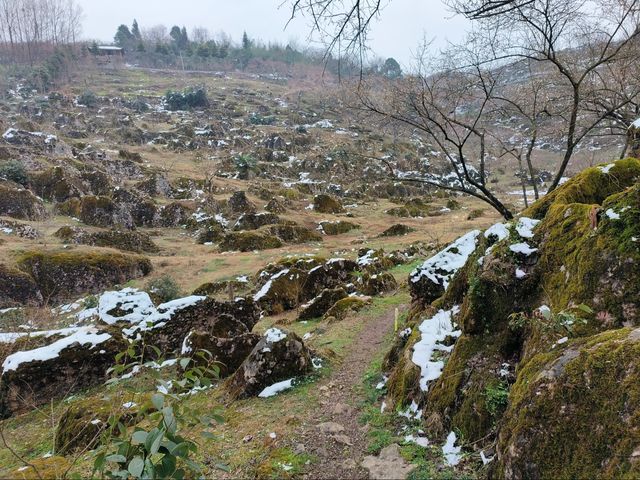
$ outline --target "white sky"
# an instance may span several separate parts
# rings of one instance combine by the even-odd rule
[[[213,33],[223,30],[238,42],[244,30],[252,37],[266,42],[276,40],[282,43],[295,39],[301,44],[307,44],[309,24],[307,19],[297,18],[284,30],[290,15],[289,3],[280,7],[284,0],[182,0],[178,2],[169,0],[77,0],[84,10],[83,38],[111,42],[119,24],[130,25],[135,17],[141,28],[150,27],[157,24],[186,26],[188,30],[197,26],[206,27]],[[370,46],[376,54],[382,57],[394,57],[403,65],[411,64],[414,52],[423,39],[435,39],[433,47],[443,47],[448,41],[459,41],[462,37],[468,23],[460,17],[454,17],[439,0],[392,0],[385,8],[371,33]]]

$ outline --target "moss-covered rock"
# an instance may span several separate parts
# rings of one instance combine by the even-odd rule
[[[300,294],[302,301],[308,301],[315,297],[324,289],[332,289],[345,286],[353,281],[354,273],[357,269],[358,265],[354,261],[341,258],[328,259],[326,262],[311,269],[304,280]]]
[[[248,200],[244,191],[238,191],[233,194],[229,199],[227,203],[229,209],[232,214],[248,214],[256,212],[256,207],[253,203]]]
[[[402,224],[395,224],[390,227],[380,234],[381,237],[403,236],[415,231],[415,229],[406,225]]]
[[[67,226],[60,229],[53,234],[62,240],[66,243],[70,243],[103,247],[109,247],[137,253],[156,253],[160,250],[151,239],[148,234],[136,231],[125,231],[111,230],[92,232],[76,227],[71,227]]]
[[[62,202],[74,197],[79,197],[87,192],[79,177],[66,171],[61,166],[56,166],[42,172],[35,173],[30,175],[30,186],[37,195],[49,201]]]
[[[76,298],[83,293],[96,293],[117,284],[123,284],[132,279],[148,275],[152,270],[151,262],[147,258],[140,256],[116,253],[84,252],[31,251],[23,254],[16,260],[20,269],[30,275],[34,280],[45,300],[52,302]]]
[[[371,299],[355,296],[349,296],[337,301],[332,307],[328,309],[323,317],[326,320],[331,318],[335,321],[341,321],[345,319],[349,313],[361,311],[360,310],[370,303]]]
[[[519,371],[516,383],[512,386],[509,407],[504,417],[498,444],[498,458],[494,468],[497,477],[518,479],[529,478],[635,478],[640,475],[640,465],[637,460],[640,441],[640,367],[640,329],[625,328],[602,333],[589,338],[565,343],[561,347],[535,356]]]
[[[2,364],[4,369],[0,378],[0,417],[3,418],[34,409],[55,399],[59,399],[78,391],[104,382],[107,377],[107,371],[114,363],[116,354],[126,349],[128,344],[117,331],[110,329],[99,329],[87,326],[87,328],[44,347],[24,352],[17,352],[7,357]]]
[[[17,269],[1,264],[0,265],[0,309],[28,305],[38,305],[42,303],[43,298],[38,286],[31,276]]]
[[[498,461],[494,463],[492,476],[507,478],[568,478],[637,476],[636,463],[638,441],[635,420],[635,357],[640,333],[626,328],[640,324],[640,250],[637,243],[640,236],[640,160],[630,159],[587,169],[536,203],[510,224],[496,224],[484,233],[475,232],[462,268],[438,270],[433,262],[422,267],[423,277],[447,275],[447,290],[427,309],[461,306],[455,321],[462,332],[448,356],[441,353],[429,360],[444,360],[443,373],[424,390],[418,387],[419,371],[412,361],[413,347],[420,339],[417,322],[423,316],[417,303],[410,317],[408,338],[398,338],[384,365],[392,371],[387,385],[391,404],[407,404],[410,399],[423,406],[425,425],[435,438],[453,430],[478,449],[498,439]],[[436,256],[460,267],[455,258],[463,248],[452,245]],[[428,303],[437,296],[428,294]]]
[[[265,210],[272,213],[277,214],[281,214],[286,213],[287,209],[286,203],[284,198],[280,198],[274,197],[264,206]]]
[[[3,215],[19,219],[30,220],[41,220],[47,217],[47,213],[44,204],[41,200],[30,191],[8,182],[0,182],[0,215]]]
[[[392,274],[385,272],[382,273],[374,274],[365,273],[359,280],[359,284],[363,293],[366,295],[373,296],[389,293],[397,290],[398,286],[397,282]]]
[[[321,213],[330,213],[328,214],[342,213],[344,212],[344,208],[339,200],[329,195],[325,194],[321,194],[314,197],[313,206],[314,211]]]
[[[347,233],[352,230],[356,229],[360,229],[360,225],[351,222],[339,220],[340,221],[324,221],[319,223],[319,230],[323,233],[327,235],[337,235]]]
[[[233,227],[234,230],[256,230],[261,227],[267,225],[272,225],[280,223],[280,218],[275,214],[262,212],[264,213],[250,213],[241,215],[236,222]]]
[[[85,196],[80,199],[78,218],[84,223],[88,225],[100,227],[110,227],[117,226],[123,228],[130,229],[134,227],[134,221],[128,209],[119,207],[110,197],[102,196]]]
[[[54,449],[57,454],[68,455],[78,450],[90,450],[99,445],[101,433],[109,426],[109,419],[117,420],[127,426],[135,425],[146,413],[152,412],[154,408],[150,400],[150,394],[144,395],[127,395],[127,401],[123,404],[123,396],[99,398],[94,397],[74,402],[64,411],[56,427],[54,441]]]
[[[252,351],[261,338],[260,336],[252,333],[246,333],[229,338],[224,338],[213,336],[208,332],[200,331],[195,331],[190,332],[184,341],[182,351],[182,356],[191,355],[197,364],[206,363],[211,366],[216,365],[219,369],[219,374],[221,378],[227,377],[237,370],[242,363]],[[207,353],[201,357],[195,354],[201,350]]]
[[[444,213],[441,208],[430,204],[429,201],[419,198],[415,198],[408,201],[401,207],[395,207],[388,209],[385,213],[392,216],[408,218],[420,218],[430,216],[438,216]]]
[[[299,314],[298,319],[301,320],[307,320],[321,317],[333,306],[339,301],[347,297],[346,291],[342,288],[337,288],[335,289],[324,289],[319,295],[303,306],[303,307]]]
[[[298,244],[302,243],[322,241],[321,235],[317,232],[300,225],[290,224],[282,224],[269,227],[267,231],[272,235],[277,237],[287,243]]]
[[[255,300],[267,315],[277,314],[297,307],[302,300],[303,287],[309,275],[307,271],[294,267],[284,268],[280,265],[277,272],[267,276],[268,279],[254,296]]]
[[[269,329],[234,374],[225,384],[224,388],[232,399],[246,398],[258,395],[263,389],[278,382],[304,375],[313,370],[311,353],[302,340],[294,332],[285,332],[275,328]]]
[[[262,250],[282,247],[283,243],[279,238],[261,232],[249,231],[243,231],[239,232],[230,232],[224,235],[219,244],[220,251],[239,251],[244,252],[258,250]]]

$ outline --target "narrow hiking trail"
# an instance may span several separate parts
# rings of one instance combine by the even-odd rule
[[[385,338],[393,330],[395,307],[381,315],[368,319],[354,341],[350,346],[340,365],[325,379],[319,385],[321,399],[318,407],[296,432],[296,444],[315,458],[302,478],[317,479],[347,479],[368,478],[368,472],[361,467],[362,460],[367,453],[367,426],[359,424],[360,410],[364,397],[363,378],[372,361],[381,353]]]

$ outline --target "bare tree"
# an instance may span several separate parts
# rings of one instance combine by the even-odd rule
[[[472,52],[466,51],[468,67],[463,69],[456,67],[461,60],[452,52],[446,53],[438,64],[432,65],[424,59],[421,63],[422,71],[418,74],[399,80],[364,80],[359,84],[358,94],[359,100],[366,110],[382,117],[414,128],[436,145],[443,154],[450,169],[449,173],[441,174],[397,171],[388,160],[380,159],[386,164],[394,178],[404,181],[426,184],[473,196],[487,203],[507,219],[513,218],[513,214],[488,186],[488,172],[486,165],[490,143],[488,130],[491,126],[490,115],[498,98],[500,76],[481,68],[481,62]]]

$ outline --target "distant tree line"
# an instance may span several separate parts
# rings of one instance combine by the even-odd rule
[[[82,8],[73,0],[0,0],[0,42],[2,46],[2,53],[5,61],[16,62],[22,62],[26,61],[32,64],[49,56],[56,48],[69,45],[75,44],[81,32]]]
[[[358,63],[347,57],[335,58],[325,57],[324,52],[310,48],[302,49],[294,44],[265,43],[250,37],[245,31],[239,43],[234,42],[229,35],[222,33],[213,36],[206,27],[196,27],[188,31],[186,27],[177,25],[168,28],[164,25],[157,25],[142,29],[135,18],[130,26],[123,24],[118,27],[114,36],[114,44],[125,49],[128,56],[133,56],[136,60],[152,62],[156,66],[162,66],[172,62],[176,66],[186,66],[205,68],[210,64],[229,63],[242,70],[248,68],[252,62],[278,62],[290,66],[296,64],[322,64],[326,62],[327,71],[346,74],[359,68]],[[402,75],[402,69],[394,58],[375,60],[368,65],[369,72],[382,74],[391,78],[396,78]]]

